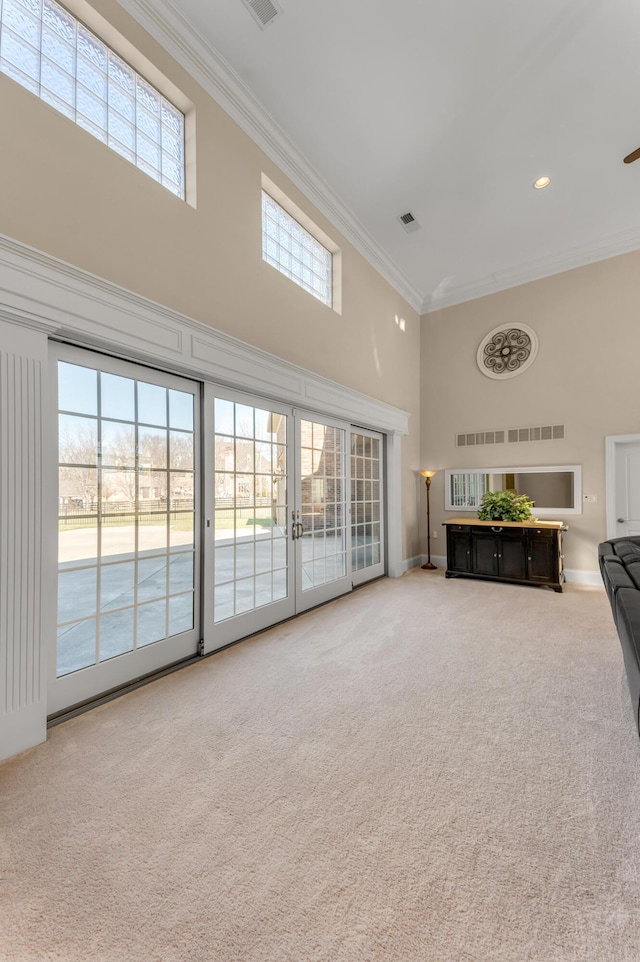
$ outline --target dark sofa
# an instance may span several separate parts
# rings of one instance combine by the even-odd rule
[[[598,548],[600,569],[611,606],[614,619],[622,648],[626,673],[637,727],[640,734],[640,537],[628,536],[601,543]]]

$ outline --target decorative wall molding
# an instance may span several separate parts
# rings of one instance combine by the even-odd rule
[[[537,335],[529,326],[521,323],[510,325],[502,324],[490,331],[482,340],[477,350],[477,364],[482,374],[496,380],[510,379],[526,371],[534,361],[538,353],[539,343]]]
[[[0,760],[44,740],[46,720],[46,682],[45,671],[47,642],[44,609],[42,530],[45,523],[43,501],[43,413],[46,403],[47,342],[43,333],[0,322],[0,532],[0,701]]]
[[[350,419],[364,427],[386,432],[408,433],[408,413],[258,349],[247,343],[0,234],[0,317],[37,329],[82,345],[106,350],[196,378],[211,380],[244,390],[258,391],[275,400]]]
[[[171,0],[117,0],[120,4],[193,78],[211,96],[251,139],[289,178],[331,222],[385,280],[419,313],[425,297],[409,280],[313,167],[309,161],[268,113],[264,106],[224,59],[204,38]]]

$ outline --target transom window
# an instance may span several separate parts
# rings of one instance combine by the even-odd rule
[[[0,0],[0,71],[11,77],[131,162],[180,198],[185,198],[184,131],[184,115],[93,33],[54,0]]]
[[[328,306],[332,307],[333,277],[333,254],[263,190],[262,195],[262,239],[263,259],[304,289]]]

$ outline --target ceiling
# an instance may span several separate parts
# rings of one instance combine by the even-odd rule
[[[262,30],[240,0],[120,0],[208,89],[299,186],[418,310],[425,312],[640,247],[640,162],[624,166],[622,158],[640,145],[640,4],[635,0],[540,0],[534,5],[515,0],[458,0],[454,4],[427,0],[276,0],[282,14]],[[397,217],[410,210],[421,229],[406,234]],[[546,190],[533,190],[533,181],[544,174],[552,178]]]

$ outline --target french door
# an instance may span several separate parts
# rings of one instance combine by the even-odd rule
[[[351,576],[354,586],[384,575],[385,570],[384,453],[384,437],[378,433],[359,428],[351,427],[350,434],[351,537]]]
[[[295,614],[295,592],[289,507],[291,487],[292,410],[250,396],[223,390],[207,384],[205,388],[204,419],[204,607],[204,651],[209,652]]]
[[[330,421],[299,413],[296,417],[295,504],[292,515],[296,571],[296,611],[301,612],[348,591],[352,588],[349,552],[350,506],[347,501],[347,437],[349,426],[339,421]]]
[[[65,345],[52,346],[59,374],[54,404],[57,413],[58,487],[58,591],[56,648],[50,661],[49,714],[54,714],[196,654],[200,640],[208,653],[351,590],[353,586],[384,573],[383,437],[349,424],[208,384],[204,385],[202,436],[200,421],[201,384]],[[203,495],[199,498],[202,461]]]
[[[200,636],[199,576],[199,459],[199,384],[86,351],[61,345],[52,347],[58,371],[56,395],[58,466],[58,591],[56,648],[50,661],[48,708],[50,714],[87,700],[196,653]]]
[[[208,652],[351,590],[354,585],[384,573],[384,549],[382,497],[383,437],[351,427],[348,423],[277,405],[259,398],[205,385],[204,426],[204,649]]]

